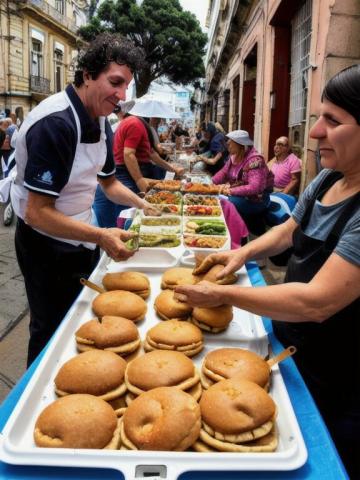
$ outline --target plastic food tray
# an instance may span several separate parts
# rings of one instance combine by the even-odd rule
[[[219,218],[223,215],[221,206],[199,205],[184,205],[183,208],[183,215],[186,216],[192,216],[197,218],[202,216],[211,217],[211,216]],[[208,209],[210,213],[208,214],[204,213],[204,210],[203,211],[203,212],[199,214],[195,214],[190,211],[197,209],[204,209]],[[217,209],[219,213],[217,215],[214,213],[214,209]]]
[[[272,453],[217,453],[137,451],[40,448],[36,447],[33,440],[33,431],[35,422],[40,412],[56,398],[53,385],[56,374],[63,363],[77,354],[74,333],[80,325],[94,317],[91,308],[91,304],[97,293],[85,287],[61,324],[44,356],[19,400],[0,437],[0,457],[2,461],[13,464],[27,465],[111,468],[122,471],[126,479],[143,478],[151,476],[173,480],[185,471],[196,470],[266,471],[293,470],[303,465],[307,458],[307,451],[280,372],[276,365],[273,369],[270,393],[278,407],[277,426],[279,434],[279,445],[277,451]],[[264,356],[268,353],[268,344],[267,337],[260,318],[242,310],[234,308],[234,318],[227,331],[219,334],[204,334],[205,342],[205,349],[192,360],[200,367],[203,357],[211,350],[222,347],[238,347],[250,349]],[[151,307],[160,291],[160,281],[162,272],[150,272],[151,289],[151,297],[147,301],[148,309],[146,320],[137,324],[143,340],[147,330],[160,321]],[[104,255],[90,279],[99,285],[106,269],[108,259]],[[238,284],[245,286],[250,285],[245,269],[241,269]],[[118,263],[118,271],[123,270],[126,263]]]
[[[214,206],[220,206],[220,201],[217,195],[206,195],[191,193],[185,193],[183,197],[184,201],[184,205],[207,205],[207,203],[203,203],[208,199],[211,199],[212,202],[214,202]],[[190,202],[190,198],[193,198],[197,203]]]
[[[167,194],[172,198],[175,200],[171,203],[178,205],[181,205],[182,201],[182,196],[180,192],[173,192],[162,190],[151,190],[145,194],[145,200],[146,200],[155,205],[162,204],[164,204],[164,202],[160,203],[155,203],[150,201],[152,195],[160,196],[163,194]]]

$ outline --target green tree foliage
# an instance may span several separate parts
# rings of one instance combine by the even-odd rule
[[[141,5],[137,5],[136,0],[105,0],[87,25],[79,29],[79,33],[85,40],[90,41],[99,33],[106,31],[119,33],[133,40],[136,45],[145,49],[146,63],[141,71],[135,73],[135,79],[138,98],[146,93],[152,81],[164,75],[175,83],[188,84],[204,76],[203,58],[207,37],[201,30],[200,25],[194,14],[183,11],[178,0],[144,0]]]

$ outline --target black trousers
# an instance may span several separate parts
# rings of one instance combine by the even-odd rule
[[[99,259],[99,248],[90,250],[82,246],[77,247],[48,237],[37,232],[25,224],[23,220],[18,219],[15,236],[15,245],[18,262],[25,281],[25,286],[30,309],[30,336],[27,363],[28,367],[47,343],[81,290],[80,278],[89,276],[95,267]]]

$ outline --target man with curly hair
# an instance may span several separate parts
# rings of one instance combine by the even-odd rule
[[[98,261],[100,247],[115,261],[125,260],[132,255],[123,242],[130,238],[130,234],[117,228],[103,229],[92,225],[92,204],[98,182],[107,196],[114,202],[151,210],[151,206],[128,189],[115,178],[115,167],[112,154],[111,128],[106,119],[120,100],[124,100],[126,90],[133,76],[133,71],[139,69],[144,59],[142,50],[135,47],[131,41],[117,35],[105,33],[100,35],[79,55],[74,84],[67,86],[65,90],[46,99],[30,112],[22,125],[17,138],[16,153],[17,175],[11,194],[14,210],[18,217],[15,240],[18,261],[24,277],[31,315],[28,360],[29,365],[46,344],[80,291],[79,277],[89,276]]]

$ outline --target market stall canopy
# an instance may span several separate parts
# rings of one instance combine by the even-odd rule
[[[180,115],[176,112],[168,105],[158,100],[140,100],[142,99],[136,101],[135,106],[128,112],[132,115],[151,118],[180,118]]]

